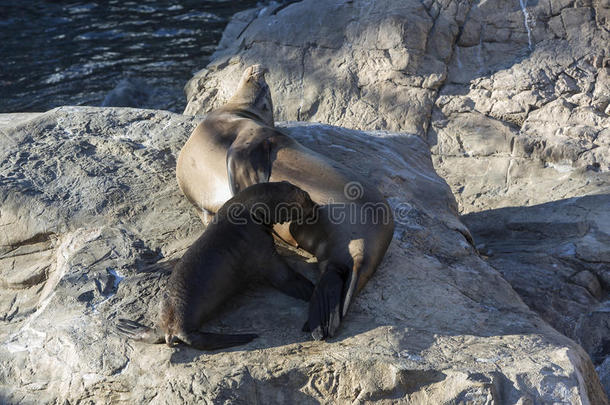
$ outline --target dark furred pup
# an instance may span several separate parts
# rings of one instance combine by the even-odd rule
[[[176,265],[170,277],[162,305],[158,326],[155,330],[130,320],[120,319],[117,328],[119,332],[133,339],[150,343],[166,343],[171,346],[178,341],[201,350],[212,350],[244,344],[255,338],[255,334],[241,334],[235,335],[209,333],[198,331],[202,324],[214,316],[225,301],[241,291],[255,275],[264,277],[276,288],[290,296],[309,301],[314,288],[312,283],[300,274],[293,271],[276,251],[271,231],[272,224],[290,221],[300,222],[313,214],[315,205],[306,192],[287,182],[257,184],[245,189],[223,205],[205,231],[193,244]]]

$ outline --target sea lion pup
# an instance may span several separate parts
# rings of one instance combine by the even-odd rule
[[[314,339],[323,339],[334,335],[356,292],[362,289],[381,261],[393,236],[394,223],[390,207],[375,187],[343,165],[307,148],[275,128],[270,90],[264,78],[266,70],[258,64],[246,69],[235,93],[227,104],[209,113],[203,122],[198,125],[180,152],[177,164],[177,177],[180,188],[195,207],[204,222],[231,196],[250,185],[270,181],[288,181],[308,192],[313,200],[321,206],[318,223],[306,225],[293,224],[275,229],[282,239],[311,253],[317,258],[321,276],[310,303],[309,314],[304,330],[311,331]]]
[[[119,319],[117,330],[133,339],[150,343],[166,343],[170,346],[180,342],[201,350],[214,350],[244,344],[255,338],[256,334],[217,334],[198,331],[202,323],[214,316],[221,305],[245,287],[252,276],[263,276],[275,287],[288,295],[307,301],[311,296],[314,286],[308,279],[293,271],[276,251],[271,231],[272,224],[288,221],[303,222],[314,214],[315,205],[306,192],[287,182],[256,184],[239,193],[222,206],[203,234],[192,244],[176,265],[168,281],[167,290],[162,302],[158,326],[154,329],[126,319]]]

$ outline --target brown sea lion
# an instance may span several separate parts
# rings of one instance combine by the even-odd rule
[[[257,64],[246,69],[235,93],[227,104],[209,113],[193,132],[181,151],[177,163],[177,178],[181,189],[198,211],[204,222],[231,196],[249,185],[270,181],[288,181],[308,192],[313,200],[321,206],[319,221],[309,225],[293,225],[275,228],[282,239],[315,255],[318,260],[321,276],[310,303],[309,316],[304,329],[311,331],[314,339],[323,339],[333,335],[347,311],[354,294],[361,289],[372,275],[381,261],[393,236],[394,223],[390,207],[376,188],[344,166],[307,148],[274,127],[272,102],[269,88],[264,78],[266,70]]]
[[[171,346],[180,342],[201,350],[212,350],[244,344],[255,338],[255,334],[218,334],[198,331],[204,322],[215,315],[223,303],[242,290],[254,276],[263,276],[275,287],[286,294],[306,301],[310,299],[314,286],[308,279],[293,271],[276,251],[271,233],[271,226],[275,223],[290,221],[302,222],[313,214],[315,205],[307,193],[287,182],[257,184],[247,188],[226,202],[218,211],[214,220],[208,226],[203,234],[194,242],[176,265],[168,281],[167,290],[162,302],[158,326],[150,328],[131,320],[120,319],[117,328],[119,332],[133,339],[150,343],[166,343]]]

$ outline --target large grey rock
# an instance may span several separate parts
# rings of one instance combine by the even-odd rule
[[[261,336],[250,344],[223,352],[209,353],[129,342],[114,332],[113,325],[118,317],[128,317],[152,324],[171,263],[203,229],[185,199],[180,195],[174,177],[175,155],[199,119],[161,112],[112,108],[61,108],[39,115],[0,115],[0,223],[2,227],[0,281],[3,290],[0,299],[0,402],[5,403],[220,403],[334,403],[374,401],[381,403],[538,403],[607,404],[594,367],[584,351],[529,310],[501,275],[480,258],[465,237],[470,236],[457,217],[457,207],[448,185],[434,173],[427,145],[419,137],[382,132],[364,132],[323,125],[287,123],[281,125],[290,134],[320,153],[328,154],[374,181],[391,202],[397,221],[396,235],[382,265],[356,300],[337,337],[327,342],[310,341],[300,328],[306,315],[306,305],[264,286],[253,286],[205,328],[209,330],[238,332],[255,331]]]
[[[600,246],[598,236],[607,234],[602,216],[608,211],[607,199],[596,197],[605,204],[586,213],[574,208],[571,198],[610,193],[610,3],[606,1],[574,0],[551,1],[505,0],[471,1],[433,0],[339,1],[319,2],[307,0],[289,5],[274,5],[237,14],[228,26],[212,62],[187,84],[188,114],[206,111],[225,101],[244,67],[252,63],[267,64],[277,118],[308,120],[366,130],[379,128],[418,134],[430,144],[435,169],[450,185],[462,214],[472,213],[478,239],[485,243],[503,243],[515,231],[503,227],[512,225],[515,213],[536,213],[525,221],[521,245],[488,257],[530,305],[561,331],[581,342],[598,363],[604,359],[605,305],[610,288],[603,281],[607,259],[592,264],[573,250],[562,251],[560,259],[548,246],[551,241],[559,246],[591,243],[590,253]],[[602,233],[575,234],[560,229],[566,220],[554,215],[545,218],[548,208],[570,206],[573,223],[592,224]],[[531,210],[501,210],[505,207],[523,207],[554,202],[558,204]]]
[[[610,4],[606,1],[576,0],[555,1],[493,0],[480,2],[447,0],[319,1],[307,0],[287,5],[276,5],[237,14],[226,30],[212,62],[186,85],[187,114],[203,113],[225,102],[246,65],[259,62],[269,67],[276,117],[285,120],[307,120],[360,129],[382,129],[420,134],[430,143],[437,172],[450,184],[463,213],[512,205],[530,205],[608,190],[610,163]]]
[[[287,5],[271,5],[257,12],[247,11],[238,14],[229,24],[210,65],[195,76],[186,86],[188,104],[184,113],[191,114],[205,112],[225,102],[245,66],[260,62],[271,69],[267,82],[272,83],[275,112],[279,119],[319,121],[354,128],[399,130],[423,134],[428,122],[436,93],[444,81],[453,42],[470,6],[451,1],[435,17],[421,1],[320,1],[308,0]]]
[[[610,301],[608,297],[610,286],[610,194],[602,194],[579,197],[530,207],[511,207],[468,214],[461,218],[472,232],[480,252],[487,257],[488,262],[501,273],[528,305],[558,330],[580,343],[591,356],[596,364],[601,364],[606,358],[610,358]]]
[[[432,113],[430,129],[427,134],[439,174],[449,183],[464,213],[507,206],[531,205],[610,190],[610,106],[610,38],[607,18],[610,8],[608,2],[572,1],[522,1],[524,8],[520,9],[517,1],[496,0],[474,4],[455,46],[448,68],[448,77],[438,94]]]

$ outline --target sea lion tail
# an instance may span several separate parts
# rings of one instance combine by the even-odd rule
[[[303,329],[305,331],[310,331],[315,340],[321,340],[333,336],[338,328],[343,317],[345,303],[349,304],[356,288],[351,285],[357,282],[356,277],[349,274],[349,270],[345,267],[330,263],[317,285],[310,301],[309,310],[309,317],[307,322]]]
[[[178,337],[182,342],[196,349],[209,351],[242,345],[248,343],[259,336],[255,334],[219,334],[194,331],[187,333],[181,333]]]
[[[165,338],[161,329],[148,327],[135,321],[121,318],[119,318],[116,328],[119,333],[130,338],[130,339],[147,343],[156,344],[165,342]]]

